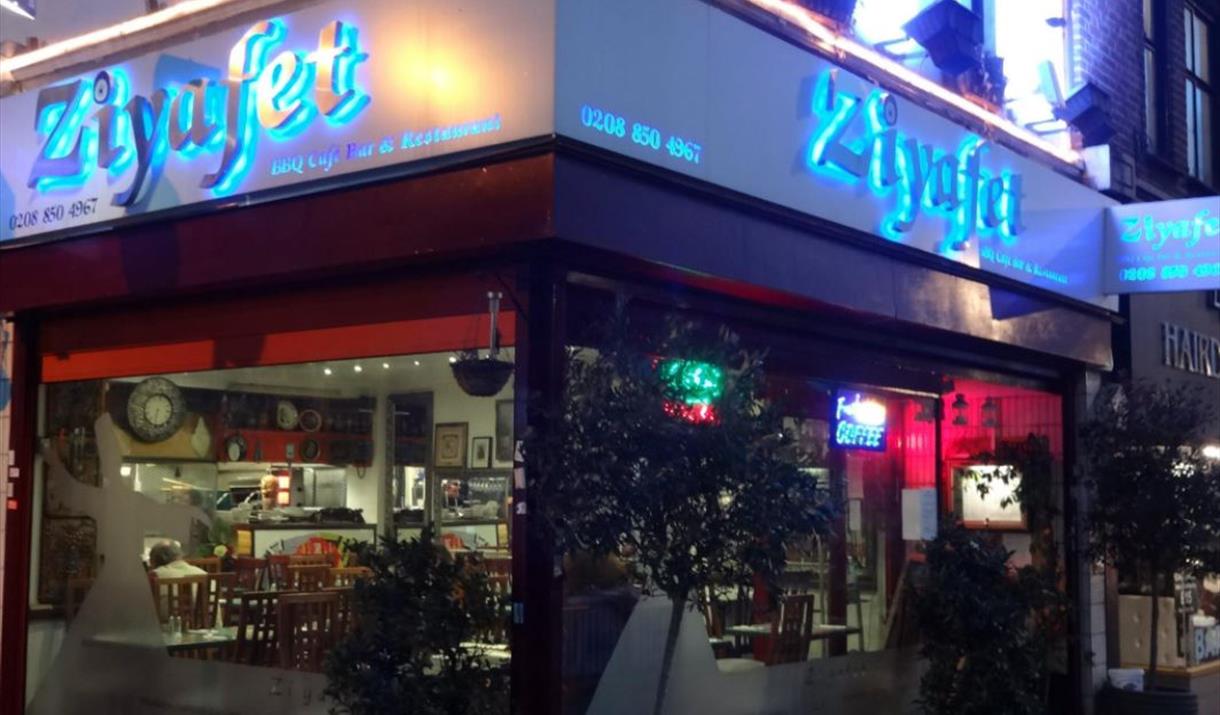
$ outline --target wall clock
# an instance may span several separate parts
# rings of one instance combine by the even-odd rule
[[[302,443],[301,450],[301,456],[304,461],[309,462],[315,462],[320,454],[320,446],[317,441],[311,439],[307,439]]]
[[[224,445],[225,455],[228,461],[233,462],[241,461],[245,458],[247,447],[246,440],[240,434],[235,434],[230,436],[225,440]]]
[[[299,416],[298,408],[289,400],[279,400],[276,407],[276,422],[278,427],[283,430],[293,430],[298,426]]]
[[[141,441],[152,443],[165,441],[181,428],[187,415],[185,399],[179,387],[167,379],[153,376],[139,383],[130,395],[127,406],[127,418],[133,434]]]

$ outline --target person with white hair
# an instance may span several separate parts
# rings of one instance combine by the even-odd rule
[[[182,550],[175,541],[165,540],[154,545],[149,551],[149,565],[153,573],[160,579],[170,579],[188,576],[206,574],[204,570],[186,562]]]

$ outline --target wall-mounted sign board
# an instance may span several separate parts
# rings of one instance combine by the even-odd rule
[[[1108,293],[1137,293],[1220,289],[1220,196],[1122,205],[1107,209],[1105,252],[1105,288]]]
[[[3,151],[0,155],[0,242],[195,205],[241,203],[236,196],[279,190],[306,190],[322,181],[551,133],[554,4],[543,0],[492,2],[485,0],[367,0],[312,3],[297,11],[232,25],[210,34],[0,100]]]
[[[0,244],[174,210],[245,204],[247,198],[315,191],[380,170],[411,171],[453,154],[556,133],[876,236],[877,243],[895,243],[1072,298],[1115,309],[1106,292],[1215,287],[1215,199],[1195,204],[1168,202],[1135,214],[1082,184],[797,46],[703,0],[584,2],[577,0],[367,0],[358,4],[328,0],[292,12],[225,26],[209,34],[0,99],[5,151],[0,156]],[[1107,251],[1102,244],[1107,220],[1119,249]]]
[[[557,28],[556,131],[618,153],[830,221],[963,264],[1083,301],[1116,308],[1102,293],[1100,264],[1103,210],[1114,201],[1043,164],[1024,157],[821,57],[701,0],[622,0],[613,3],[561,2]]]

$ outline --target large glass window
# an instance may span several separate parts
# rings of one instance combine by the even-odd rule
[[[1214,154],[1215,150],[1212,117],[1214,98],[1211,81],[1210,54],[1211,24],[1194,6],[1187,4],[1183,9],[1186,71],[1185,76],[1187,161],[1190,175],[1208,184],[1214,182]]]
[[[457,384],[451,366],[458,353],[433,352],[346,360],[58,382],[43,386],[31,584],[27,699],[32,713],[60,713],[127,698],[178,710],[189,707],[243,713],[311,711],[320,707],[325,653],[343,635],[354,581],[370,575],[352,560],[351,543],[418,537],[426,523],[438,525],[440,540],[451,554],[475,554],[498,593],[511,591],[510,484],[513,450],[512,380],[490,397],[472,397]],[[320,594],[336,603],[325,628],[317,612],[283,606],[302,594]],[[505,666],[510,657],[504,628],[471,646]]]

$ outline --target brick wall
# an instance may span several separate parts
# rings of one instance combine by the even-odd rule
[[[1072,86],[1091,81],[1111,96],[1110,119],[1117,132],[1110,142],[1113,159],[1129,161],[1134,165],[1137,182],[1144,185],[1144,190],[1120,198],[1145,200],[1162,196],[1169,198],[1208,193],[1205,188],[1187,176],[1184,69],[1185,63],[1183,12],[1184,0],[1156,0],[1164,39],[1159,49],[1164,103],[1162,145],[1157,155],[1151,155],[1144,147],[1144,109],[1142,1],[1138,0],[1068,0],[1072,30]]]

